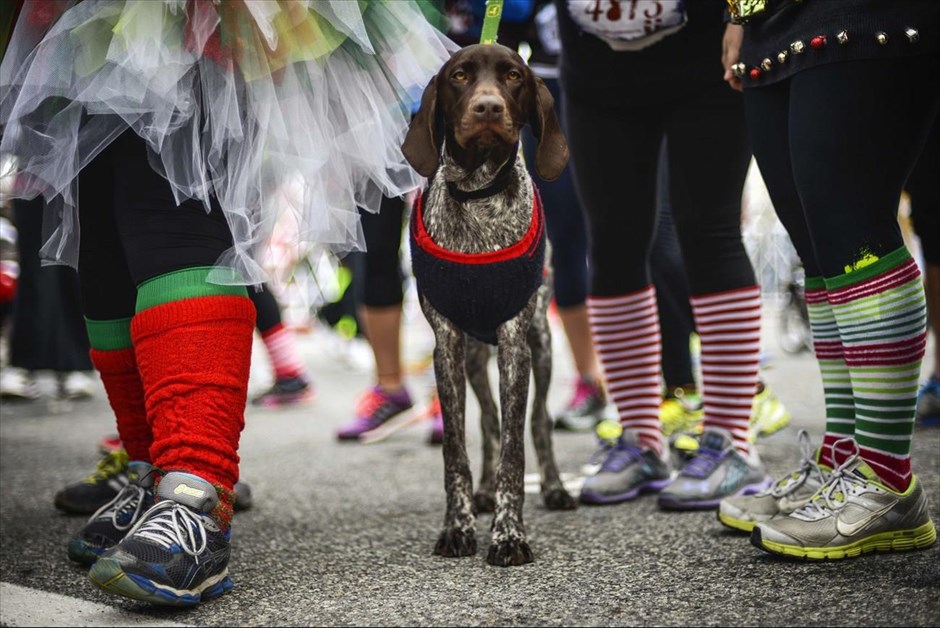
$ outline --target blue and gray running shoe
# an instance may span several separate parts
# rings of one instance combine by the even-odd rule
[[[153,487],[154,481],[151,464],[145,462],[133,461],[126,465],[127,484],[109,501],[92,514],[85,525],[73,536],[68,545],[68,555],[71,560],[89,566],[96,561],[103,552],[120,542],[131,528],[138,522],[144,512],[153,505]]]
[[[731,435],[727,430],[716,428],[706,428],[699,439],[699,447],[680,471],[678,477],[658,495],[658,503],[661,508],[675,510],[717,509],[722,499],[735,495],[754,494],[770,486],[771,480],[752,445],[749,455],[745,456],[736,449]]]
[[[110,593],[141,601],[173,606],[193,606],[231,590],[233,585],[228,573],[230,553],[230,530],[223,531],[210,514],[219,502],[215,488],[203,479],[188,473],[170,472],[158,483],[156,504],[145,513],[137,524],[120,543],[101,556],[88,573],[92,583]]]
[[[587,478],[581,490],[580,499],[582,503],[599,505],[617,503],[632,500],[644,493],[660,491],[672,481],[673,476],[670,464],[662,459],[650,448],[640,449],[633,432],[622,430],[619,425],[611,421],[605,421],[598,426],[598,435],[602,447],[596,455],[603,455],[603,460],[596,474]]]

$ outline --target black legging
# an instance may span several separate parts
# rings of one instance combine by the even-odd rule
[[[914,228],[919,238],[924,260],[927,264],[940,265],[940,179],[937,174],[940,170],[940,115],[935,120],[923,149],[905,187],[911,199],[911,215]]]
[[[676,231],[669,192],[669,177],[665,144],[661,153],[657,186],[657,220],[655,234],[650,251],[650,271],[656,291],[657,309],[660,317],[663,379],[668,388],[695,384],[695,379],[689,344],[691,334],[694,330],[694,319],[691,307],[688,283],[681,249]]]
[[[780,83],[746,90],[747,120],[754,152],[779,218],[788,231],[809,276],[832,277],[843,274],[848,267],[867,253],[879,256],[904,246],[897,217],[898,198],[924,143],[940,105],[938,57],[924,56],[900,59],[879,59],[824,65],[803,71]]]
[[[80,225],[81,229],[79,264],[83,309],[86,317],[95,320],[111,320],[129,318],[135,314],[137,286],[146,280],[177,270],[193,267],[212,266],[232,244],[229,228],[219,207],[208,213],[200,202],[187,200],[177,207],[170,185],[149,164],[145,142],[128,130],[82,170],[79,180]]]
[[[601,106],[567,91],[565,106],[569,141],[578,191],[590,221],[593,296],[612,296],[636,291],[650,284],[648,257],[656,219],[656,189],[658,156],[663,138],[668,138],[669,191],[692,295],[707,294],[756,284],[740,232],[741,194],[749,158],[743,122],[743,104],[739,95],[721,83],[704,91],[670,98],[664,94],[655,105]]]
[[[402,304],[404,275],[399,254],[402,235],[405,204],[403,198],[383,198],[379,214],[364,211],[360,211],[361,223],[368,252],[357,252],[347,255],[345,262],[351,267],[353,276],[352,287],[355,304],[370,307],[388,307]]]

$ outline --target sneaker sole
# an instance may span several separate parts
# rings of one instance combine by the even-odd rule
[[[723,499],[734,496],[751,495],[761,491],[769,487],[772,483],[771,478],[766,478],[759,483],[747,485],[735,493],[728,495],[724,495],[707,500],[693,501],[682,500],[667,494],[660,494],[658,501],[658,505],[661,509],[668,510],[709,510],[718,508]]]
[[[316,392],[306,392],[274,397],[266,397],[262,399],[252,401],[252,406],[262,408],[278,408],[282,407],[304,405],[313,402],[316,398]]]
[[[168,606],[191,607],[229,592],[233,587],[233,583],[226,571],[208,580],[203,587],[191,590],[172,590],[157,584],[139,575],[125,573],[118,562],[110,558],[102,558],[95,563],[88,575],[90,581],[99,588],[109,593],[139,601]]]
[[[925,524],[913,529],[884,532],[872,535],[846,545],[829,547],[811,548],[789,545],[762,539],[760,527],[755,527],[751,535],[751,543],[756,547],[769,553],[787,557],[814,560],[836,560],[855,557],[872,552],[907,551],[928,548],[936,542],[937,534],[933,522],[928,520]]]
[[[717,517],[720,523],[731,529],[742,532],[751,533],[757,524],[758,521],[738,519],[719,511]]]
[[[590,492],[586,493],[582,492],[579,498],[580,502],[587,505],[609,505],[634,500],[642,494],[658,492],[662,490],[672,482],[674,478],[667,478],[667,479],[651,481],[644,483],[628,492],[615,495],[606,495]]]

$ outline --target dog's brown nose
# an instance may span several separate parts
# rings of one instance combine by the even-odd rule
[[[471,110],[475,117],[485,120],[493,119],[501,117],[505,109],[505,104],[502,98],[496,95],[484,94],[475,98],[471,106]]]

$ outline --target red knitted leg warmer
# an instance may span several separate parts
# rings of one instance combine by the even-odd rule
[[[154,438],[151,450],[154,465],[164,472],[181,471],[192,473],[224,489],[219,492],[221,502],[217,515],[226,526],[231,516],[232,490],[238,479],[238,448],[240,433],[243,429],[255,312],[254,306],[248,298],[239,296],[213,296],[186,299],[162,304],[140,311],[132,321],[131,330],[145,393],[147,412]]]
[[[100,375],[106,391],[110,405],[115,414],[118,432],[130,460],[150,462],[150,448],[153,438],[146,414],[143,390],[133,348],[106,351],[90,349],[91,360]]]

